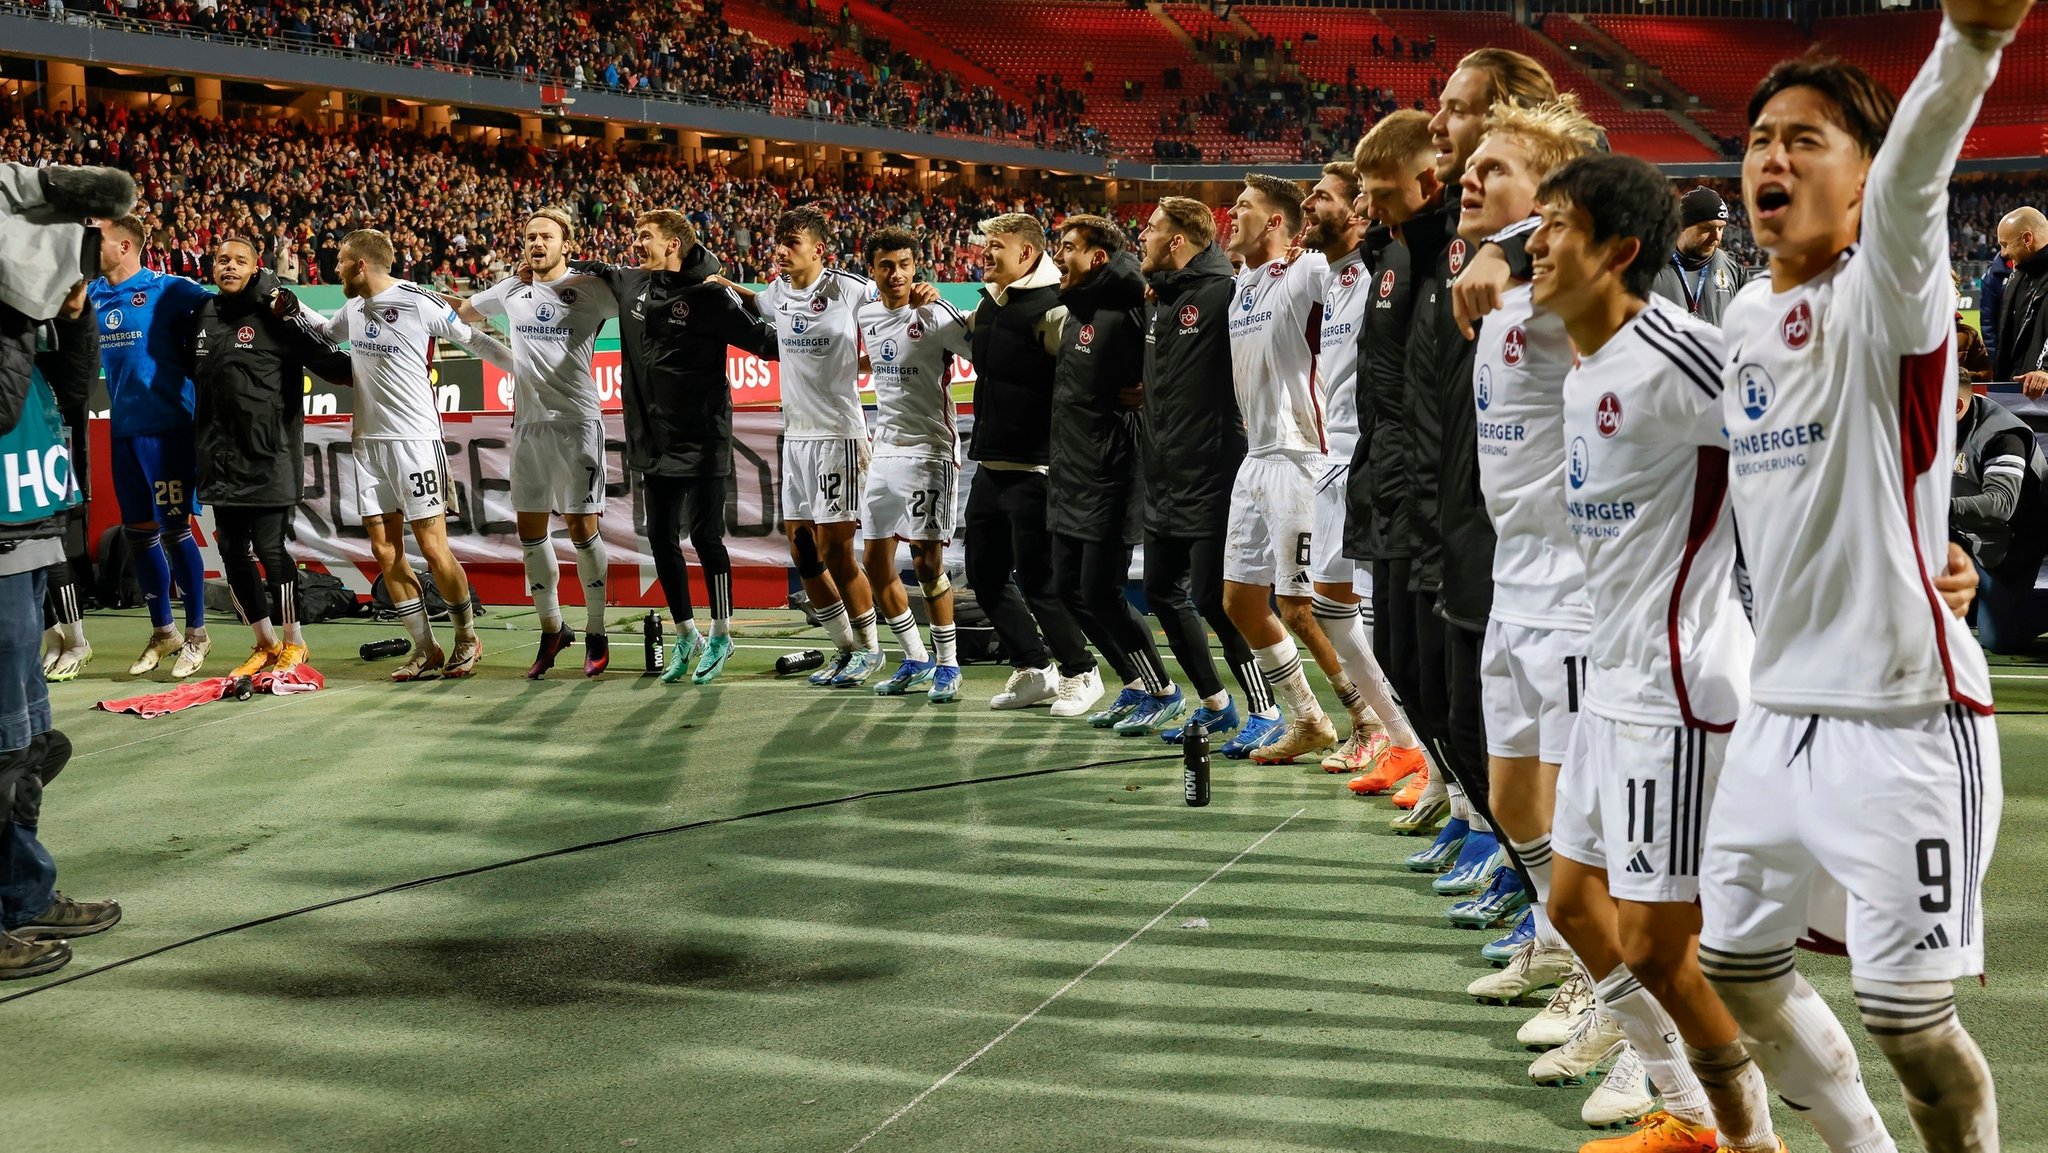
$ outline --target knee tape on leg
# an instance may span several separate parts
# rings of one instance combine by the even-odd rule
[[[793,539],[796,555],[796,569],[801,579],[814,580],[826,572],[826,567],[819,554],[813,532],[808,529],[801,529],[794,534]]]
[[[934,580],[920,582],[922,590],[927,600],[933,600],[949,592],[952,587],[948,574],[942,571]]]

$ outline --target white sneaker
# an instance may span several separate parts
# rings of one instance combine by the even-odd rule
[[[65,644],[65,635],[61,627],[51,626],[45,630],[43,640],[42,669],[46,676],[62,656]]]
[[[1611,1016],[1597,1008],[1582,1018],[1572,1036],[1565,1044],[1542,1054],[1529,1067],[1529,1079],[1536,1084],[1558,1086],[1581,1084],[1617,1059],[1627,1043],[1618,1024]]]
[[[1051,707],[1051,715],[1060,718],[1070,718],[1086,715],[1103,696],[1104,690],[1098,670],[1092,669],[1078,676],[1059,678],[1057,698]]]
[[[1589,1127],[1597,1129],[1617,1128],[1634,1123],[1660,1107],[1660,1102],[1639,1055],[1632,1046],[1625,1045],[1614,1065],[1582,1106],[1581,1118]]]
[[[175,631],[153,633],[144,651],[129,668],[129,676],[142,676],[154,670],[160,665],[163,658],[180,652],[183,643]]]
[[[1583,972],[1575,969],[1557,988],[1543,1010],[1519,1029],[1517,1036],[1518,1042],[1529,1049],[1553,1049],[1568,1042],[1584,1016],[1592,1011],[1595,1003],[1590,980]]]
[[[199,671],[212,646],[210,638],[202,632],[197,634],[188,631],[175,659],[172,672],[173,678],[180,679],[188,677]]]
[[[1056,668],[1048,666],[1038,669],[1016,669],[1009,677],[1004,688],[990,699],[990,709],[1004,710],[1026,708],[1052,699],[1059,694],[1060,680]]]
[[[1576,972],[1573,953],[1567,948],[1545,947],[1540,941],[1531,940],[1520,947],[1502,970],[1478,978],[1468,986],[1468,993],[1483,1002],[1507,1004],[1540,990],[1559,983]]]

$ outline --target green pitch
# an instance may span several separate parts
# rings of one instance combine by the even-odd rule
[[[395,687],[354,651],[397,627],[337,623],[308,630],[329,689],[306,697],[219,703],[152,721],[88,711],[91,701],[148,691],[122,674],[147,629],[135,613],[91,617],[97,661],[52,699],[78,755],[49,793],[44,833],[73,895],[121,898],[128,917],[53,978],[1,985],[0,1022],[15,1059],[0,1096],[8,1149],[229,1151],[614,1150],[937,1153],[1002,1150],[1461,1153],[1576,1150],[1583,1091],[1533,1088],[1512,1033],[1535,1008],[1482,1007],[1464,995],[1485,936],[1444,926],[1441,900],[1397,863],[1417,842],[1389,834],[1385,800],[1357,800],[1320,769],[1217,762],[1214,804],[1185,808],[1173,749],[985,705],[1003,670],[970,668],[964,701],[951,707],[776,681],[773,656],[817,641],[783,614],[749,614],[733,666],[714,687],[662,686],[638,674],[639,636],[618,625],[614,673],[587,682],[575,648],[546,682],[522,679],[537,638],[529,614],[492,613],[481,677]],[[1959,988],[1961,1010],[1996,1071],[2007,1150],[2048,1149],[2048,846],[2047,725],[2048,669],[1999,669],[2007,808],[1986,896],[1991,982]],[[1913,1147],[1890,1070],[1866,1045],[1863,1068],[1891,1128]],[[1845,964],[1808,956],[1801,964],[1840,1011],[1848,1011]],[[218,626],[214,673],[239,660],[243,630]],[[676,830],[489,869],[496,864],[658,829]],[[1780,1117],[1794,1150],[1821,1149],[1803,1122]],[[351,900],[429,877],[486,870]]]

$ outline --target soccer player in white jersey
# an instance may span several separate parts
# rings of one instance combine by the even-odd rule
[[[395,252],[386,234],[366,228],[345,236],[337,262],[348,301],[325,325],[328,338],[349,343],[356,398],[352,435],[359,512],[392,601],[415,645],[411,657],[390,676],[395,681],[471,675],[483,650],[474,627],[469,582],[448,543],[445,518],[452,496],[430,366],[434,339],[449,339],[511,372],[511,352],[487,333],[472,328],[434,294],[389,275]],[[456,628],[454,651],[446,652],[436,643],[417,579],[404,553],[403,532],[408,523]]]
[[[531,279],[509,277],[461,303],[457,310],[463,321],[480,325],[491,315],[510,320],[514,399],[511,492],[529,589],[544,632],[528,678],[540,679],[575,638],[562,617],[557,590],[559,571],[549,530],[551,514],[561,515],[570,534],[586,604],[585,675],[598,676],[608,667],[609,653],[605,614],[608,561],[598,525],[605,505],[605,435],[600,398],[591,374],[595,340],[605,321],[618,315],[618,302],[603,279],[570,273],[566,256],[575,239],[574,217],[564,209],[547,206],[526,221],[523,240]]]
[[[1352,211],[1360,189],[1355,167],[1348,161],[1330,162],[1302,205],[1307,224],[1302,244],[1323,254],[1328,266],[1323,292],[1316,368],[1329,448],[1325,466],[1315,482],[1310,564],[1314,615],[1364,707],[1379,723],[1356,727],[1343,744],[1322,762],[1332,772],[1370,771],[1374,793],[1421,770],[1425,764],[1419,739],[1393,700],[1391,687],[1368,641],[1362,607],[1372,578],[1344,553],[1350,468],[1360,434],[1358,398],[1360,340],[1376,283],[1361,248],[1368,223]]]
[[[1732,455],[1731,493],[1753,586],[1757,643],[1749,704],[1732,739],[1703,854],[1701,960],[1775,1090],[1803,1111],[1832,1149],[1892,1149],[1857,1075],[1854,1051],[1832,1013],[1794,968],[1794,943],[1808,928],[1809,899],[1825,876],[1845,890],[1844,928],[1856,1000],[1871,1038],[1897,1072],[1919,1140],[1930,1150],[1996,1150],[1997,1108],[1988,1065],[1956,1015],[1952,981],[1983,973],[1982,887],[2002,811],[2001,769],[1987,664],[1965,625],[1943,605],[1935,577],[1954,564],[1947,523],[1956,382],[1946,185],[2001,54],[2032,2],[1943,0],[1944,19],[1929,59],[1899,102],[1857,67],[1809,57],[1778,64],[1752,94],[1742,184],[1753,236],[1769,258],[1769,278],[1746,285],[1724,315],[1723,413]]]
[[[1251,172],[1230,210],[1233,229],[1226,249],[1245,260],[1236,278],[1229,319],[1233,382],[1249,445],[1233,487],[1226,542],[1224,599],[1227,614],[1256,653],[1261,673],[1292,715],[1286,727],[1250,754],[1258,763],[1281,763],[1336,743],[1336,733],[1307,680],[1291,629],[1335,683],[1345,678],[1314,615],[1310,572],[1314,485],[1323,472],[1327,447],[1315,385],[1310,332],[1315,325],[1329,263],[1321,252],[1307,252],[1290,262],[1286,252],[1302,228],[1302,189],[1291,181]],[[1354,727],[1371,723],[1355,711]]]
[[[1528,240],[1534,308],[1564,325],[1581,360],[1563,381],[1564,506],[1591,610],[1584,703],[1556,789],[1551,919],[1594,977],[1603,1008],[1618,1022],[1663,1100],[1663,1110],[1630,1136],[1589,1143],[1581,1153],[1705,1152],[1719,1146],[1754,1153],[1778,1150],[1763,1079],[1696,962],[1701,844],[1730,732],[1745,698],[1753,637],[1734,590],[1735,530],[1727,511],[1728,458],[1720,408],[1722,339],[1713,325],[1651,292],[1681,219],[1668,178],[1641,159],[1595,154],[1572,161],[1548,176],[1539,191],[1542,224]],[[1541,947],[1532,940],[1508,967],[1529,966]],[[1677,1042],[1691,1045],[1698,1075]]]
[[[794,563],[812,607],[834,641],[837,652],[808,680],[817,686],[852,687],[862,684],[882,665],[872,593],[854,549],[870,448],[858,388],[859,334],[856,311],[876,297],[874,285],[862,276],[824,264],[833,229],[828,215],[812,204],[785,211],[776,221],[775,280],[757,294],[742,292],[778,332],[783,421],[781,512]]]
[[[868,237],[864,258],[879,298],[859,306],[858,321],[877,401],[874,453],[863,498],[864,567],[879,612],[903,649],[903,660],[889,678],[875,687],[877,695],[896,696],[922,688],[934,703],[957,701],[960,681],[951,589],[943,553],[957,526],[958,426],[949,377],[952,357],[971,357],[972,341],[965,316],[939,298],[915,304],[911,295],[918,271],[918,238],[902,228],[886,228]],[[931,622],[931,649],[921,640],[896,563],[896,541],[908,542]]]
[[[1584,575],[1559,498],[1565,472],[1561,388],[1574,356],[1561,319],[1533,308],[1527,282],[1511,287],[1477,336],[1471,382],[1478,486],[1496,538],[1491,570],[1492,591],[1479,669],[1487,753],[1490,809],[1521,870],[1500,872],[1483,895],[1452,907],[1446,915],[1454,924],[1484,928],[1528,905],[1547,898],[1551,852],[1549,840],[1558,766],[1563,762],[1578,710],[1590,608],[1584,596]],[[1518,250],[1535,225],[1536,191],[1544,175],[1599,144],[1599,130],[1566,98],[1531,106],[1497,103],[1461,178],[1460,237],[1474,247],[1489,239]],[[1534,925],[1546,965],[1476,981],[1470,991],[1477,996],[1510,1000],[1570,975],[1570,958],[1539,910]]]

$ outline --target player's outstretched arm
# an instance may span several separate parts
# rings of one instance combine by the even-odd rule
[[[1874,159],[1866,181],[1861,240],[1882,292],[1917,301],[1925,299],[1947,310],[1947,276],[1935,277],[1948,260],[1947,186],[1968,131],[1997,70],[2000,52],[2034,0],[1944,0],[1945,18],[1930,57],[1902,97],[1887,136]]]
[[[495,337],[485,325],[473,326],[450,310],[437,322],[430,324],[430,331],[433,335],[453,341],[478,357],[507,372],[513,371],[514,365],[510,349]]]

